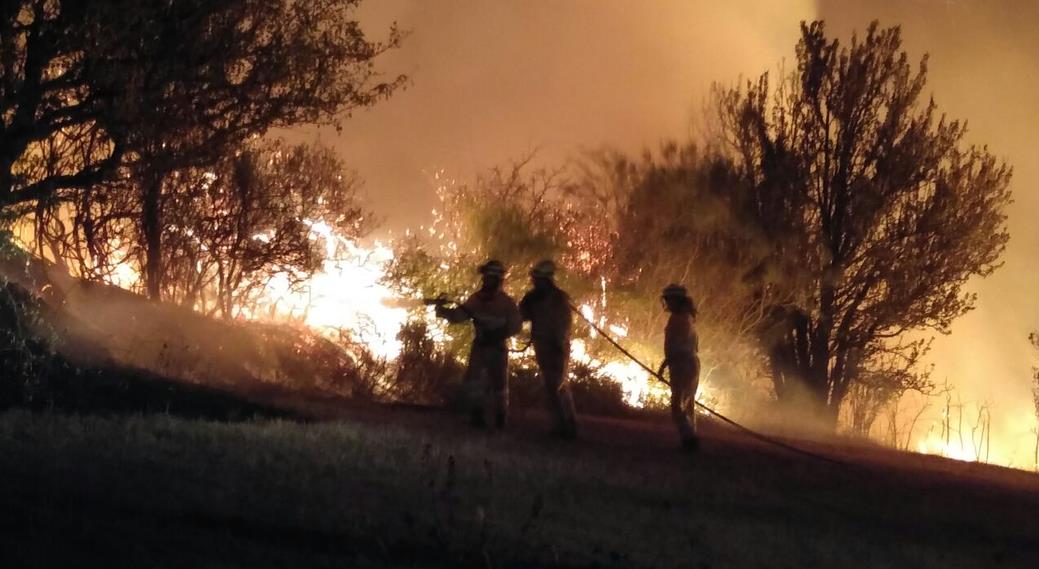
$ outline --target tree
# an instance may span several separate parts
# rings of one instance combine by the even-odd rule
[[[336,244],[327,240],[361,237],[371,225],[371,217],[359,204],[360,181],[353,172],[348,171],[330,148],[305,145],[289,146],[275,142],[250,148],[217,164],[216,168],[203,172],[196,170],[172,179],[163,255],[165,270],[164,296],[207,313],[216,312],[228,318],[251,309],[273,277],[285,277],[287,286],[296,286],[319,268]],[[147,263],[147,253],[137,247],[138,264]]]
[[[662,288],[670,282],[684,283],[698,306],[697,328],[704,367],[702,378],[747,401],[749,393],[765,394],[754,387],[762,375],[761,357],[753,333],[762,317],[762,302],[752,297],[753,290],[740,281],[742,276],[759,258],[754,241],[732,228],[737,222],[727,200],[737,182],[732,164],[712,148],[692,143],[665,142],[658,153],[646,152],[640,159],[609,151],[594,153],[581,162],[573,191],[578,199],[579,222],[573,225],[583,231],[570,240],[574,249],[569,255],[606,283],[608,306],[601,306],[612,322],[624,322],[633,348],[646,358],[659,358],[666,315],[657,302]]]
[[[1036,437],[1033,457],[1035,468],[1039,471],[1039,368],[1033,366],[1032,373],[1032,383],[1031,388],[1037,423],[1035,430]],[[1039,349],[1039,332],[1032,332],[1029,336],[1029,340],[1033,347]]]
[[[297,284],[320,268],[327,255],[329,233],[342,238],[360,238],[371,225],[371,216],[361,207],[358,193],[362,183],[327,147],[304,145],[290,146],[276,141],[255,143],[207,168],[184,169],[171,174],[167,181],[169,207],[163,234],[164,298],[206,313],[232,317],[254,308],[253,304],[273,277],[286,278],[288,287]],[[33,247],[38,254],[63,260],[74,274],[111,282],[124,275],[121,286],[143,289],[142,269],[147,263],[146,245],[137,238],[142,232],[142,194],[130,191],[99,195],[95,199],[60,205],[36,218],[37,239]]]
[[[217,3],[199,0],[160,7],[154,17],[146,20],[160,41],[146,40],[133,47],[134,58],[147,63],[128,78],[129,91],[140,93],[130,114],[140,120],[127,147],[136,157],[130,171],[142,194],[142,235],[146,245],[146,281],[149,297],[160,298],[164,276],[162,242],[168,194],[164,185],[169,174],[185,168],[202,168],[214,163],[248,138],[264,134],[270,128],[305,123],[335,122],[342,113],[376,103],[402,85],[403,77],[380,83],[372,62],[377,56],[398,44],[400,37],[393,29],[386,44],[368,41],[351,14],[360,0],[311,0],[303,3],[286,0],[226,0]]]
[[[112,133],[111,123],[120,100],[117,79],[132,66],[132,62],[113,56],[118,40],[112,33],[124,20],[119,18],[107,25],[84,3],[36,0],[5,3],[0,8],[0,209],[7,213],[10,207],[47,198],[60,189],[83,189],[99,182],[112,173],[121,160],[126,148]],[[127,35],[137,31],[129,28]]]
[[[521,296],[529,282],[523,276],[531,265],[540,259],[565,257],[570,249],[567,239],[575,224],[574,212],[563,197],[568,181],[563,171],[532,167],[533,156],[527,156],[505,167],[495,167],[480,175],[470,184],[442,179],[437,191],[440,204],[434,211],[435,220],[427,235],[413,236],[399,245],[387,275],[390,283],[401,290],[429,297],[444,294],[458,298],[473,290],[477,282],[476,268],[490,257],[500,259],[516,275],[506,280],[506,288],[516,299]],[[565,271],[559,276],[568,289],[579,294],[588,289],[575,272]],[[450,348],[453,353],[461,353],[469,339],[465,333],[459,333]]]
[[[899,27],[880,29],[874,21],[862,39],[854,35],[848,47],[826,37],[822,21],[802,25],[802,36],[797,48],[797,69],[783,76],[777,88],[771,88],[768,73],[742,86],[716,89],[721,132],[741,181],[729,201],[747,233],[759,242],[762,259],[747,277],[759,293],[783,301],[771,302],[758,334],[769,359],[775,392],[786,401],[804,393],[832,425],[850,388],[864,381],[871,367],[901,360],[904,371],[927,340],[910,340],[908,332],[926,330],[947,333],[952,322],[974,306],[975,296],[964,289],[969,278],[994,272],[1008,239],[1003,210],[1009,202],[1010,168],[983,148],[965,144],[966,124],[940,115],[933,100],[920,100],[926,83],[926,56],[915,70],[902,48]]]
[[[174,171],[210,166],[248,140],[270,129],[305,122],[333,122],[350,109],[371,105],[403,84],[403,76],[380,82],[372,64],[375,57],[398,44],[401,36],[392,28],[386,43],[369,42],[351,15],[360,0],[216,0],[71,2],[58,0],[25,0],[6,4],[1,14],[0,95],[3,117],[0,147],[0,208],[55,199],[70,200],[106,181],[108,191],[140,191],[142,240],[147,246],[147,291],[157,299],[162,286],[162,241],[167,177]]]

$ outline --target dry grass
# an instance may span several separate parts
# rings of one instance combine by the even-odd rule
[[[799,567],[1036,567],[1039,560],[1039,528],[1033,523],[1039,502],[1034,476],[1011,483],[959,476],[940,461],[878,466],[883,460],[842,468],[785,455],[710,432],[702,455],[694,458],[672,451],[670,434],[655,426],[586,422],[586,441],[570,444],[545,441],[536,426],[521,422],[515,434],[493,436],[466,430],[445,415],[384,410],[359,412],[346,421],[312,424],[274,421],[228,424],[165,417],[93,418],[11,412],[0,415],[0,505],[4,512],[0,567],[49,566],[60,564],[175,567],[303,566],[356,567],[468,566]]]

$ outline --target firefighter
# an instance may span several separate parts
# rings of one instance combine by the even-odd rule
[[[467,392],[471,394],[471,419],[474,425],[484,427],[492,423],[499,429],[505,428],[508,420],[507,339],[519,332],[522,322],[517,306],[513,299],[502,290],[506,269],[499,260],[489,260],[478,268],[482,282],[481,287],[463,303],[453,308],[439,303],[436,308],[436,314],[452,323],[473,322],[475,332],[464,380]]]
[[[531,322],[531,339],[538,368],[546,390],[546,402],[552,422],[552,436],[571,439],[576,437],[577,431],[574,406],[566,379],[569,360],[572,319],[569,296],[557,286],[554,280],[556,266],[551,260],[544,260],[537,263],[530,272],[532,288],[521,300],[520,309],[523,320]]]
[[[698,355],[698,339],[693,325],[696,314],[695,304],[684,286],[672,284],[664,288],[661,299],[670,316],[665,328],[665,339],[664,344],[665,359],[657,373],[662,375],[666,367],[669,373],[671,386],[671,414],[680,436],[682,447],[695,452],[699,447],[699,439],[696,433],[695,400],[699,380],[700,366]]]

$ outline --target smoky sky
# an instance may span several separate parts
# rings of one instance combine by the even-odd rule
[[[546,164],[561,161],[585,149],[606,145],[636,151],[665,137],[685,137],[712,81],[758,73],[793,49],[799,20],[812,17],[812,0],[777,3],[771,0],[728,2],[697,0],[586,0],[498,1],[474,0],[384,0],[364,2],[359,15],[368,35],[377,37],[394,21],[410,33],[400,49],[385,56],[378,66],[388,73],[405,73],[412,79],[409,88],[373,108],[355,113],[341,133],[308,130],[306,135],[336,146],[347,163],[365,178],[372,205],[385,220],[386,227],[397,230],[427,221],[433,202],[432,173],[440,168],[459,180],[532,151]]]
[[[935,378],[956,384],[966,400],[994,402],[994,438],[1024,440],[1031,425],[1030,367],[1034,358],[1025,338],[1030,330],[1039,327],[1039,247],[1036,140],[1039,129],[1039,106],[1036,88],[1039,71],[1039,2],[1028,0],[796,0],[790,1],[622,0],[490,1],[478,0],[385,0],[365,2],[358,14],[368,34],[378,38],[393,20],[410,33],[401,48],[383,57],[378,66],[389,74],[406,73],[412,79],[409,87],[376,107],[353,114],[340,135],[330,130],[301,129],[291,136],[330,144],[365,179],[370,204],[394,232],[426,222],[434,202],[431,175],[440,168],[459,180],[535,149],[544,163],[560,162],[586,149],[607,145],[629,151],[654,147],[661,138],[685,138],[695,126],[711,82],[730,83],[792,61],[801,21],[822,17],[833,34],[845,39],[875,18],[883,25],[902,25],[905,47],[914,59],[929,52],[929,90],[944,113],[968,121],[970,142],[984,144],[1013,165],[1015,201],[1008,214],[1012,237],[1003,268],[987,280],[970,283],[979,296],[978,309],[956,323],[952,336],[939,338],[934,352]]]

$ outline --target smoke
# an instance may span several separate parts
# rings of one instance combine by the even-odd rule
[[[721,2],[706,0],[661,0],[648,4],[625,0],[595,0],[518,2],[383,0],[363,3],[359,16],[368,33],[376,36],[394,21],[411,32],[403,47],[378,63],[388,74],[405,73],[413,79],[409,89],[347,121],[342,136],[328,130],[309,130],[295,135],[335,145],[344,159],[366,179],[374,209],[386,216],[386,227],[397,231],[429,221],[429,211],[435,204],[431,175],[440,168],[460,180],[537,148],[539,159],[554,164],[575,154],[583,147],[611,146],[636,152],[664,138],[685,138],[713,80],[733,81],[740,75],[756,75],[792,52],[800,20],[813,17],[812,0]]]

